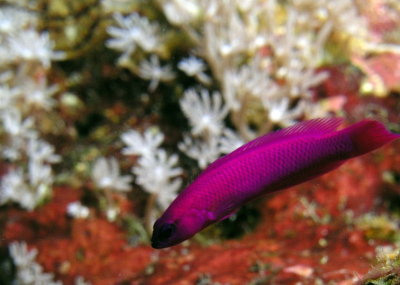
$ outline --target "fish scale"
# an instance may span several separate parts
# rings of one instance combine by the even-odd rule
[[[379,122],[371,120],[364,120],[347,128],[336,131],[342,120],[338,118],[328,118],[306,121],[285,129],[257,138],[214,162],[195,179],[172,203],[160,218],[155,222],[151,245],[156,248],[163,248],[177,244],[191,237],[198,232],[209,225],[227,218],[246,202],[265,194],[284,189],[309,180],[336,168],[349,159],[369,152],[399,137],[399,135],[391,133]]]

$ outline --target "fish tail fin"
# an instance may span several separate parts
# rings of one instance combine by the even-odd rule
[[[358,123],[343,130],[343,132],[347,132],[350,137],[354,146],[354,151],[353,155],[356,156],[364,154],[374,150],[396,139],[400,138],[400,135],[392,133],[381,123],[377,121],[371,120],[364,120]]]

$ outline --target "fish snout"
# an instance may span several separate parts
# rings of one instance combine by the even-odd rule
[[[166,223],[159,225],[155,225],[152,236],[151,241],[151,243],[152,247],[158,249],[170,246],[171,242],[170,240],[175,233],[176,232],[176,228],[175,224],[171,223]]]
[[[161,249],[166,247],[168,246],[166,246],[161,243],[156,241],[152,241],[151,244],[151,246],[155,249]]]

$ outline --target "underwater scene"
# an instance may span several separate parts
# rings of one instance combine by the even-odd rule
[[[400,0],[4,0],[0,1],[0,285],[175,285],[286,285],[391,285],[400,284],[400,116]]]

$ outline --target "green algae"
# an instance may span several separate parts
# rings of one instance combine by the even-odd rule
[[[400,284],[400,275],[397,273],[390,273],[386,275],[379,277],[375,279],[370,279],[363,283],[363,285],[396,285]]]

